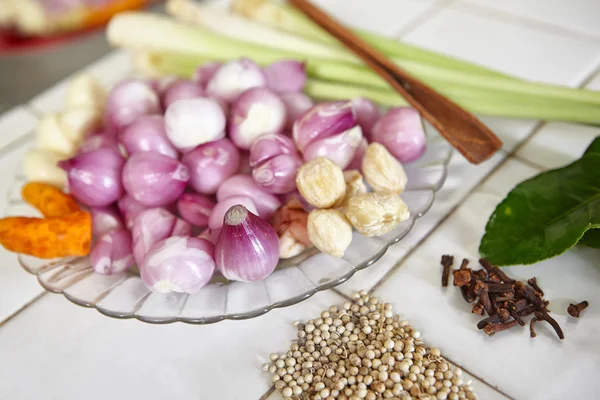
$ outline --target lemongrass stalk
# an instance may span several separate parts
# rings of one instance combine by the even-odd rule
[[[406,60],[402,65],[405,70],[434,88],[441,91],[448,87],[454,87],[458,86],[486,92],[490,96],[494,93],[500,97],[511,97],[518,101],[521,95],[529,99],[538,98],[540,100],[566,104],[576,102],[581,104],[600,105],[600,92],[582,89],[528,82],[497,80],[479,75],[447,70],[441,71],[438,67],[429,65],[419,64]],[[361,85],[384,89],[389,88],[389,84],[374,72],[362,67],[340,63],[336,64],[324,62],[307,64],[308,71],[322,79],[339,81],[355,85]]]
[[[231,11],[270,26],[314,40],[334,46],[342,47],[338,41],[295,9],[287,5],[268,0],[232,0],[231,5]],[[362,38],[389,56],[438,65],[450,69],[479,73],[483,75],[500,77],[509,77],[505,74],[485,67],[428,50],[372,33],[359,30],[355,30]],[[518,81],[518,78],[510,77],[510,78]]]
[[[267,45],[273,48],[284,50],[292,49],[296,52],[324,59],[330,59],[352,63],[361,64],[360,59],[341,48],[337,48],[303,38],[286,32],[278,31],[265,25],[260,24],[229,12],[224,8],[211,5],[203,5],[193,0],[169,0],[166,5],[167,12],[178,19],[182,21],[198,25],[209,30],[230,38],[254,43]]]
[[[566,108],[561,105],[551,104],[540,107],[533,104],[516,104],[495,99],[479,99],[475,97],[460,97],[455,100],[460,105],[479,115],[494,116],[528,119],[536,119],[577,122],[589,124],[600,125],[600,107],[586,106],[571,108]],[[329,82],[310,79],[305,88],[306,94],[316,99],[325,100],[342,100],[360,96],[368,98],[383,106],[406,106],[406,102],[400,95],[393,91],[355,86],[334,82]]]
[[[514,118],[541,119],[567,121],[594,124],[600,124],[600,107],[576,104],[566,104],[554,103],[549,101],[541,103],[519,101],[491,96],[484,96],[479,92],[458,87],[447,89],[445,94],[458,104],[476,114]],[[357,97],[367,97],[384,106],[390,106],[407,105],[406,101],[397,93],[389,89],[354,85],[343,82],[326,81],[312,78],[304,91],[309,95],[319,99],[339,100]],[[191,76],[199,64],[207,60],[204,56],[196,54],[156,53],[143,53],[138,55],[138,61],[136,65],[143,65],[143,72],[152,74],[153,76],[160,75],[176,74],[187,77]]]
[[[226,12],[224,9],[203,5],[191,0],[170,0],[167,4],[167,10],[179,19],[190,22],[229,38],[285,51],[292,49],[304,58],[315,61],[310,63],[309,68],[319,70],[314,74],[321,79],[334,80],[341,80],[348,83],[385,88],[389,87],[387,83],[370,70],[366,69],[358,58],[336,47],[331,47],[293,35],[280,32]],[[423,64],[408,60],[395,60],[397,64],[410,73],[436,89],[443,91],[448,87],[463,86],[485,91],[490,94],[497,93],[501,97],[519,100],[519,96],[526,96],[531,102],[536,97],[542,97],[562,102],[574,101],[600,105],[600,92],[596,92],[542,84],[508,80],[504,78],[493,78],[479,74],[447,69],[431,64]],[[335,60],[345,64],[317,62],[314,57],[324,60]],[[343,65],[357,63],[356,68]],[[340,72],[340,68],[345,69],[346,73]]]
[[[136,13],[123,13],[113,18],[108,28],[108,36],[111,43],[136,50],[165,53],[170,52],[185,53],[198,56],[203,59],[208,59],[224,61],[252,54],[254,60],[263,65],[285,58],[298,58],[307,60],[307,69],[312,76],[319,79],[345,82],[354,86],[372,86],[376,88],[387,89],[387,84],[373,72],[364,67],[330,60],[323,60],[297,53],[228,38],[205,29],[180,23],[165,17],[146,13],[138,12]],[[546,94],[544,87],[540,88],[533,84],[522,83],[514,90],[523,96],[513,96],[512,101],[517,106],[525,102],[540,106],[553,97]],[[469,85],[457,77],[453,80],[443,80],[444,75],[441,73],[432,77],[442,79],[430,83],[437,90],[443,93],[449,93],[452,99],[457,100],[450,91],[458,85],[468,91]],[[560,95],[554,94],[554,101],[562,103],[566,111],[573,109],[576,103],[564,101],[561,96],[567,97],[570,92],[580,92],[569,88],[551,88],[553,90],[558,91]],[[497,85],[493,88],[469,87],[477,93],[479,99],[495,97],[503,88]],[[600,95],[598,92],[582,92],[587,96],[593,94]],[[507,92],[498,98],[507,98],[511,92]],[[417,72],[417,76],[427,82],[427,80]],[[486,86],[486,81],[480,83]],[[422,71],[429,71],[426,67]]]
[[[204,58],[215,60],[227,60],[251,54],[253,59],[258,63],[266,64],[286,58],[302,57],[302,55],[294,52],[277,49],[232,39],[200,27],[188,25],[158,14],[137,11],[121,13],[112,18],[107,28],[107,39],[114,46],[140,51],[185,53],[189,54],[200,55]]]

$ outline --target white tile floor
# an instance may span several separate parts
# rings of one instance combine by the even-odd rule
[[[538,276],[557,319],[563,326],[567,339],[560,344],[546,327],[539,326],[538,339],[530,340],[525,328],[488,338],[475,329],[476,319],[455,289],[440,290],[439,256],[444,252],[476,260],[478,244],[487,218],[504,195],[519,182],[537,173],[572,161],[600,131],[592,127],[559,123],[545,124],[537,131],[538,122],[483,118],[505,142],[504,150],[477,168],[454,154],[445,186],[437,195],[433,208],[417,222],[411,233],[378,263],[356,275],[335,291],[323,292],[294,307],[273,311],[258,319],[205,326],[172,325],[152,326],[136,321],[112,320],[91,310],[76,307],[61,296],[46,294],[21,310],[42,292],[34,277],[23,272],[12,255],[0,250],[0,400],[59,399],[258,399],[270,390],[269,378],[258,369],[270,351],[284,351],[293,337],[292,320],[307,318],[358,289],[375,288],[375,294],[391,302],[423,335],[429,345],[439,347],[448,358],[471,372],[481,399],[533,399],[596,398],[597,385],[592,377],[600,375],[600,313],[594,305],[600,303],[598,253],[588,249],[575,249],[559,257],[527,268],[511,267],[509,273],[519,277]],[[406,40],[530,79],[574,86],[591,79],[588,87],[600,91],[600,74],[591,80],[600,63],[600,33],[597,22],[599,10],[598,1],[518,0],[400,0],[346,1],[322,0],[318,1],[346,22],[391,36],[401,33]],[[7,191],[10,177],[22,154],[24,138],[34,130],[36,118],[22,106],[0,117],[0,194]],[[130,70],[128,54],[116,51],[88,68],[109,86]],[[37,115],[61,109],[64,95],[63,82],[36,97],[29,105]],[[574,322],[564,315],[567,303],[585,298],[593,304],[581,320]],[[267,398],[279,399],[275,392]],[[1,196],[0,209],[6,204]]]

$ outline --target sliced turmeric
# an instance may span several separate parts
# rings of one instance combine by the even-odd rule
[[[54,258],[70,256],[84,256],[89,254],[92,237],[92,222],[91,215],[85,211],[78,211],[67,216],[47,218],[17,217],[8,217],[0,220],[0,244],[7,250],[34,256],[40,258]]]
[[[24,200],[39,210],[44,216],[49,218],[66,216],[75,212],[80,211],[80,208],[73,197],[65,193],[60,189],[50,184],[39,182],[28,182],[22,189],[21,193]]]

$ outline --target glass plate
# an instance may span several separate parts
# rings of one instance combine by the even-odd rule
[[[352,277],[356,272],[372,265],[382,257],[390,246],[398,242],[408,234],[417,220],[429,210],[435,200],[435,194],[442,186],[446,178],[448,165],[452,152],[449,144],[435,133],[431,132],[427,152],[417,162],[404,166],[409,180],[407,188],[401,196],[412,212],[410,219],[401,223],[395,230],[383,236],[370,238],[355,232],[352,243],[343,258],[338,258],[310,249],[292,259],[282,260],[275,271],[263,281],[247,283],[226,281],[221,277],[216,277],[196,295],[171,293],[165,294],[150,292],[144,285],[135,271],[108,276],[94,273],[87,257],[44,260],[20,254],[17,260],[25,270],[36,276],[40,284],[47,290],[54,293],[61,293],[70,301],[81,306],[94,308],[104,315],[116,318],[135,318],[146,323],[161,324],[183,322],[193,324],[207,324],[229,319],[246,319],[259,316],[275,308],[287,307],[303,301],[318,292],[338,286]],[[19,168],[9,189],[6,216],[39,216],[38,211],[22,201],[20,193],[25,180]]]

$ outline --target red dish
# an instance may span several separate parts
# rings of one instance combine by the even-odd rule
[[[40,36],[36,37],[32,36],[23,36],[14,30],[0,29],[0,55],[37,51],[62,44],[83,36],[102,28],[101,26],[97,26],[89,28],[57,35],[47,36]]]

